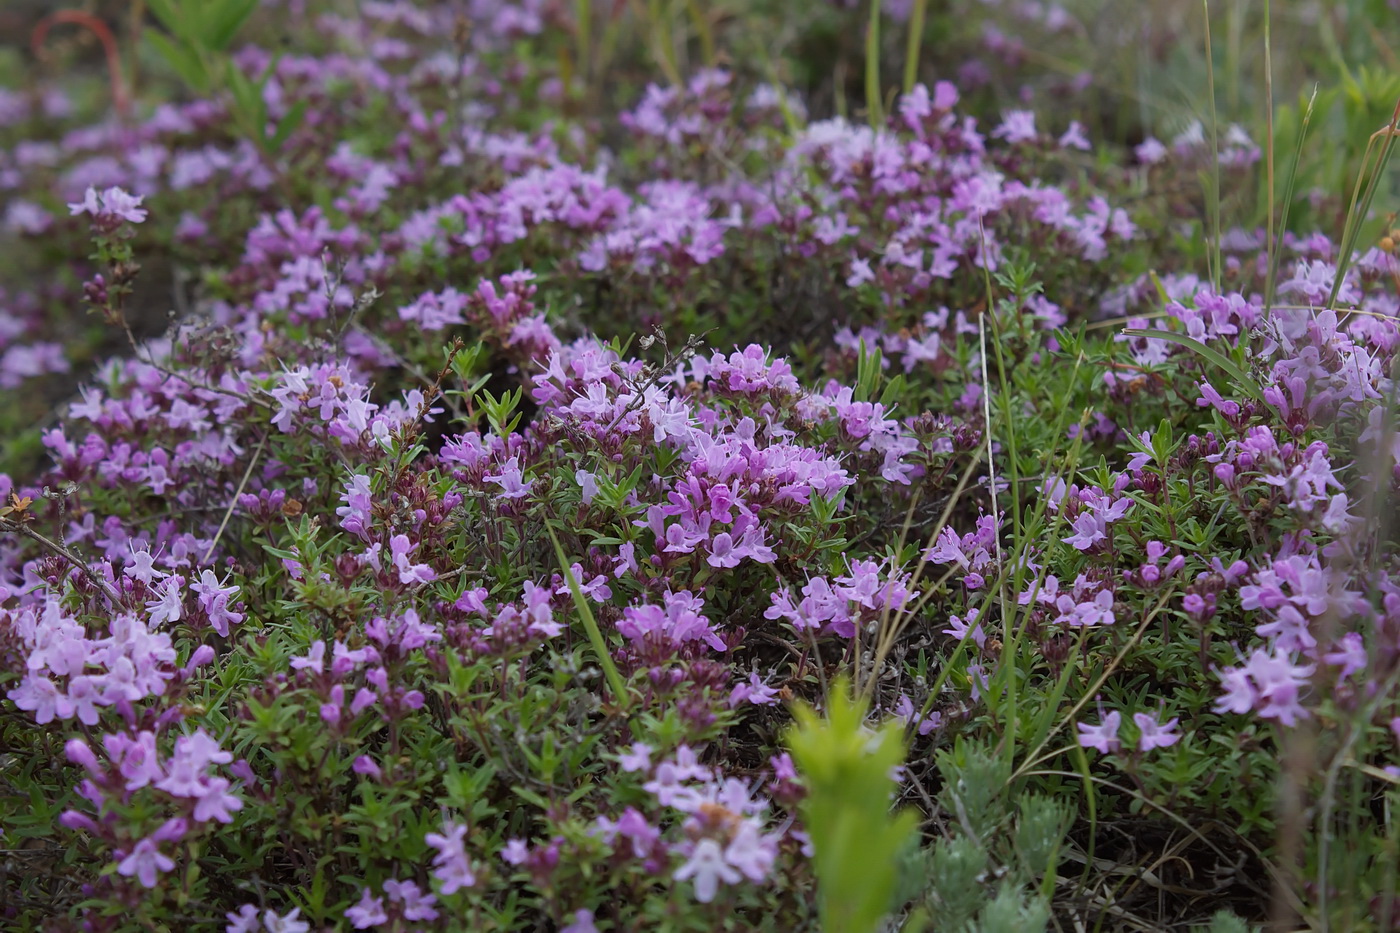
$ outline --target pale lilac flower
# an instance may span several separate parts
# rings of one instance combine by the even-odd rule
[[[582,501],[585,505],[590,504],[599,491],[596,474],[580,469],[575,471],[575,480],[580,485]]]
[[[594,913],[587,909],[580,909],[574,912],[573,922],[561,929],[559,933],[598,933],[597,928],[594,923]]]
[[[460,889],[473,886],[477,881],[467,858],[464,840],[467,829],[465,825],[450,822],[444,824],[443,834],[429,833],[425,836],[426,843],[439,850],[433,862],[435,868],[433,875],[442,885],[441,891],[442,895],[451,895]]]
[[[1157,748],[1168,747],[1178,742],[1181,737],[1174,732],[1179,720],[1175,717],[1164,723],[1159,722],[1154,716],[1146,713],[1134,713],[1133,718],[1140,731],[1139,751],[1147,752]]]
[[[149,889],[155,887],[158,873],[172,870],[175,866],[174,861],[160,852],[153,841],[148,838],[139,841],[130,853],[118,864],[118,874],[129,877],[135,875],[143,886]]]
[[[321,672],[326,664],[324,660],[326,645],[323,640],[318,639],[311,645],[307,655],[292,657],[289,662],[291,668],[299,670],[304,669],[309,669],[315,672]]]
[[[499,484],[503,489],[498,498],[507,499],[514,499],[521,498],[527,495],[534,481],[525,481],[519,464],[519,457],[511,457],[501,468],[500,473],[483,476],[486,481]]]
[[[310,929],[309,923],[299,919],[300,908],[295,908],[284,916],[280,916],[271,909],[264,910],[263,921],[267,933],[309,933]]]
[[[384,891],[392,901],[402,902],[404,918],[410,920],[433,920],[438,916],[438,912],[432,905],[437,901],[435,896],[421,891],[415,882],[391,880],[384,883]]]
[[[383,897],[373,897],[369,888],[363,890],[361,899],[356,905],[346,910],[345,917],[358,930],[369,929],[388,921],[388,916],[385,910]]]
[[[687,862],[678,869],[673,876],[676,881],[694,880],[695,898],[702,903],[708,903],[715,898],[720,880],[729,885],[737,883],[743,878],[739,871],[725,861],[723,850],[715,840],[706,838],[697,843]]]
[[[230,912],[225,914],[225,918],[229,921],[225,929],[225,933],[254,933],[259,929],[258,908],[253,904],[244,904],[237,913]]]
[[[1106,754],[1118,750],[1121,744],[1118,738],[1118,732],[1121,722],[1121,714],[1116,710],[1101,716],[1101,725],[1095,726],[1082,722],[1076,724],[1079,732],[1078,742],[1081,747],[1097,749],[1101,753]]]
[[[638,742],[631,745],[628,751],[620,755],[619,764],[623,771],[629,772],[646,771],[650,766],[650,754],[652,750],[650,745]]]
[[[763,835],[756,820],[748,819],[741,823],[724,852],[725,861],[737,869],[752,882],[758,883],[766,878],[777,856],[776,841]]]
[[[511,838],[502,849],[500,855],[503,861],[513,866],[518,866],[524,863],[528,857],[528,847],[523,839]]]

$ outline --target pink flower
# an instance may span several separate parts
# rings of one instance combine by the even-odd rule
[[[318,639],[311,645],[307,655],[292,658],[289,663],[291,668],[299,670],[308,669],[318,673],[324,669],[325,641]]]

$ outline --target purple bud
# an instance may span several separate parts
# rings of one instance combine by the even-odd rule
[[[75,738],[69,740],[65,745],[65,753],[69,761],[82,766],[91,774],[95,776],[99,773],[99,764],[90,748],[83,739]]]
[[[187,831],[188,825],[186,820],[180,816],[168,820],[150,836],[154,840],[177,842],[181,840]]]
[[[59,823],[69,829],[80,830],[95,834],[99,828],[97,823],[85,814],[70,809],[63,812],[59,818]]]
[[[216,656],[216,650],[211,645],[200,645],[192,654],[183,671],[185,678],[191,677],[196,669],[210,663]]]

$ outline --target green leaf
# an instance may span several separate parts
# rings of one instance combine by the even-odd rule
[[[294,103],[278,124],[275,131],[269,141],[269,145],[272,150],[279,150],[291,134],[300,126],[308,106],[308,101],[301,100]]]
[[[203,46],[209,50],[222,52],[228,48],[238,32],[257,7],[259,0],[222,0],[222,3],[209,3],[206,8],[200,36]]]
[[[815,851],[813,863],[818,877],[822,929],[844,933],[874,933],[892,907],[899,873],[898,858],[917,828],[917,818],[911,812],[890,813],[894,785],[890,771],[904,760],[901,726],[889,722],[873,733],[863,726],[868,704],[862,699],[852,699],[845,678],[836,681],[829,693],[826,719],[805,705],[794,708],[795,726],[787,730],[787,743],[809,789],[802,806],[804,822]]]
[[[174,36],[184,39],[188,39],[187,24],[181,8],[171,0],[147,0],[147,6],[159,22]]]
[[[261,133],[265,121],[266,105],[258,89],[240,69],[230,61],[226,69],[226,82],[241,121],[252,126],[246,127]]]
[[[183,46],[177,45],[164,35],[155,30],[147,29],[144,35],[160,55],[195,92],[207,93],[209,86],[209,76],[201,60],[191,51]]]
[[[1262,391],[1243,369],[1223,354],[1188,336],[1165,330],[1137,329],[1128,328],[1121,332],[1127,336],[1167,340],[1187,348],[1224,371],[1234,380],[1235,386],[1257,400],[1264,401]]]

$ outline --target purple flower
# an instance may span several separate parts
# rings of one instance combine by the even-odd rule
[[[1119,749],[1121,744],[1118,737],[1118,733],[1121,722],[1121,714],[1116,710],[1105,715],[1101,714],[1101,723],[1097,726],[1082,722],[1076,724],[1079,733],[1078,742],[1081,747],[1097,749],[1100,753],[1107,754]]]
[[[118,218],[134,224],[144,222],[148,212],[140,208],[143,198],[139,196],[134,196],[118,187],[109,187],[99,195],[95,188],[88,187],[82,202],[68,204],[71,216],[87,213],[95,218],[106,216]]]
[[[421,891],[415,882],[391,880],[384,883],[384,891],[391,901],[402,903],[403,917],[408,920],[432,920],[437,918],[438,912],[432,905],[437,901],[435,896]]]
[[[232,813],[242,809],[243,801],[227,791],[231,784],[225,779],[219,777],[209,778],[203,794],[199,797],[192,817],[198,821],[214,820],[226,824],[232,821]]]
[[[258,909],[255,904],[244,904],[237,913],[230,912],[225,914],[228,923],[225,929],[225,933],[255,933],[259,926]]]
[[[739,871],[725,861],[723,848],[714,839],[705,838],[696,843],[687,862],[675,871],[673,878],[677,881],[694,879],[695,900],[707,904],[715,898],[720,880],[729,885],[737,883],[743,878]]]
[[[1152,715],[1145,713],[1134,713],[1133,718],[1140,731],[1138,749],[1142,752],[1147,752],[1157,748],[1168,747],[1177,743],[1181,737],[1173,732],[1177,728],[1178,718],[1173,718],[1165,723],[1161,723]]]
[[[1315,667],[1296,665],[1276,645],[1272,650],[1256,647],[1242,667],[1224,669],[1219,672],[1224,693],[1215,703],[1216,711],[1242,713],[1253,711],[1262,718],[1275,719],[1285,726],[1291,726],[1311,714],[1301,705],[1301,696]]]
[[[309,923],[299,919],[300,908],[295,908],[287,914],[280,916],[271,909],[265,910],[262,918],[267,933],[309,933],[310,929]]]
[[[736,552],[731,535],[722,531],[712,541],[710,545],[710,552],[707,558],[707,563],[711,566],[717,568],[732,568],[739,564],[741,555]]]
[[[363,890],[361,899],[356,905],[346,910],[345,917],[355,928],[360,930],[372,928],[388,921],[388,916],[385,910],[383,897],[373,897],[369,888]]]
[[[747,682],[741,682],[733,688],[727,701],[729,708],[734,708],[745,702],[756,705],[773,705],[777,703],[778,691],[770,687],[762,681],[757,672],[752,672]]]
[[[201,608],[205,611],[212,626],[219,635],[228,636],[230,624],[240,624],[244,617],[242,613],[234,612],[228,608],[229,601],[237,595],[240,589],[237,585],[223,586],[212,571],[205,569],[201,574],[200,580],[192,585],[191,589],[198,595]]]
[[[1200,387],[1203,396],[1196,400],[1197,407],[1213,407],[1222,413],[1227,418],[1237,418],[1240,414],[1241,409],[1237,402],[1226,400],[1207,382],[1201,382]]]
[[[289,662],[291,668],[298,670],[307,669],[317,672],[324,670],[325,663],[324,659],[326,646],[323,640],[319,639],[312,643],[308,652],[305,656],[292,657]]]
[[[627,752],[623,753],[619,756],[619,764],[623,771],[631,772],[646,771],[650,766],[650,754],[653,748],[645,743],[634,743]]]
[[[1095,512],[1086,511],[1079,514],[1072,525],[1076,533],[1061,540],[1070,544],[1079,550],[1086,551],[1107,538],[1107,526],[1102,516]]]
[[[436,572],[427,564],[413,564],[408,557],[409,553],[417,548],[417,544],[412,543],[406,535],[400,534],[392,537],[390,541],[390,549],[395,567],[399,572],[400,582],[406,584],[431,582],[437,578]]]
[[[748,818],[740,824],[724,851],[724,860],[737,869],[752,882],[761,882],[766,878],[777,856],[777,846],[775,840],[762,834],[758,822]],[[699,884],[697,879],[697,898]]]
[[[580,469],[575,471],[575,480],[580,485],[582,502],[586,505],[590,504],[599,491],[596,474]]]
[[[525,481],[519,464],[519,457],[511,457],[502,467],[499,473],[482,477],[487,481],[499,484],[503,488],[499,497],[503,499],[514,499],[521,498],[527,495],[534,481]]]
[[[599,933],[594,923],[594,913],[587,909],[580,909],[574,912],[573,922],[561,929],[559,933]]]
[[[1034,141],[1037,135],[1034,112],[1026,110],[1012,110],[1003,113],[1003,122],[991,132],[992,137],[1002,139],[1013,145],[1021,143]]]
[[[524,863],[529,857],[528,847],[523,839],[511,838],[503,847],[499,855],[508,865],[518,866]]]
[[[476,878],[470,867],[464,843],[467,827],[461,824],[446,822],[442,834],[428,833],[425,837],[426,843],[439,851],[433,862],[435,868],[433,875],[442,884],[441,891],[442,895],[451,895],[460,889],[475,886]]]
[[[118,864],[118,873],[124,876],[136,876],[142,885],[148,889],[155,887],[158,872],[170,871],[176,866],[173,860],[159,852],[154,842],[148,838],[139,841],[131,852]]]

